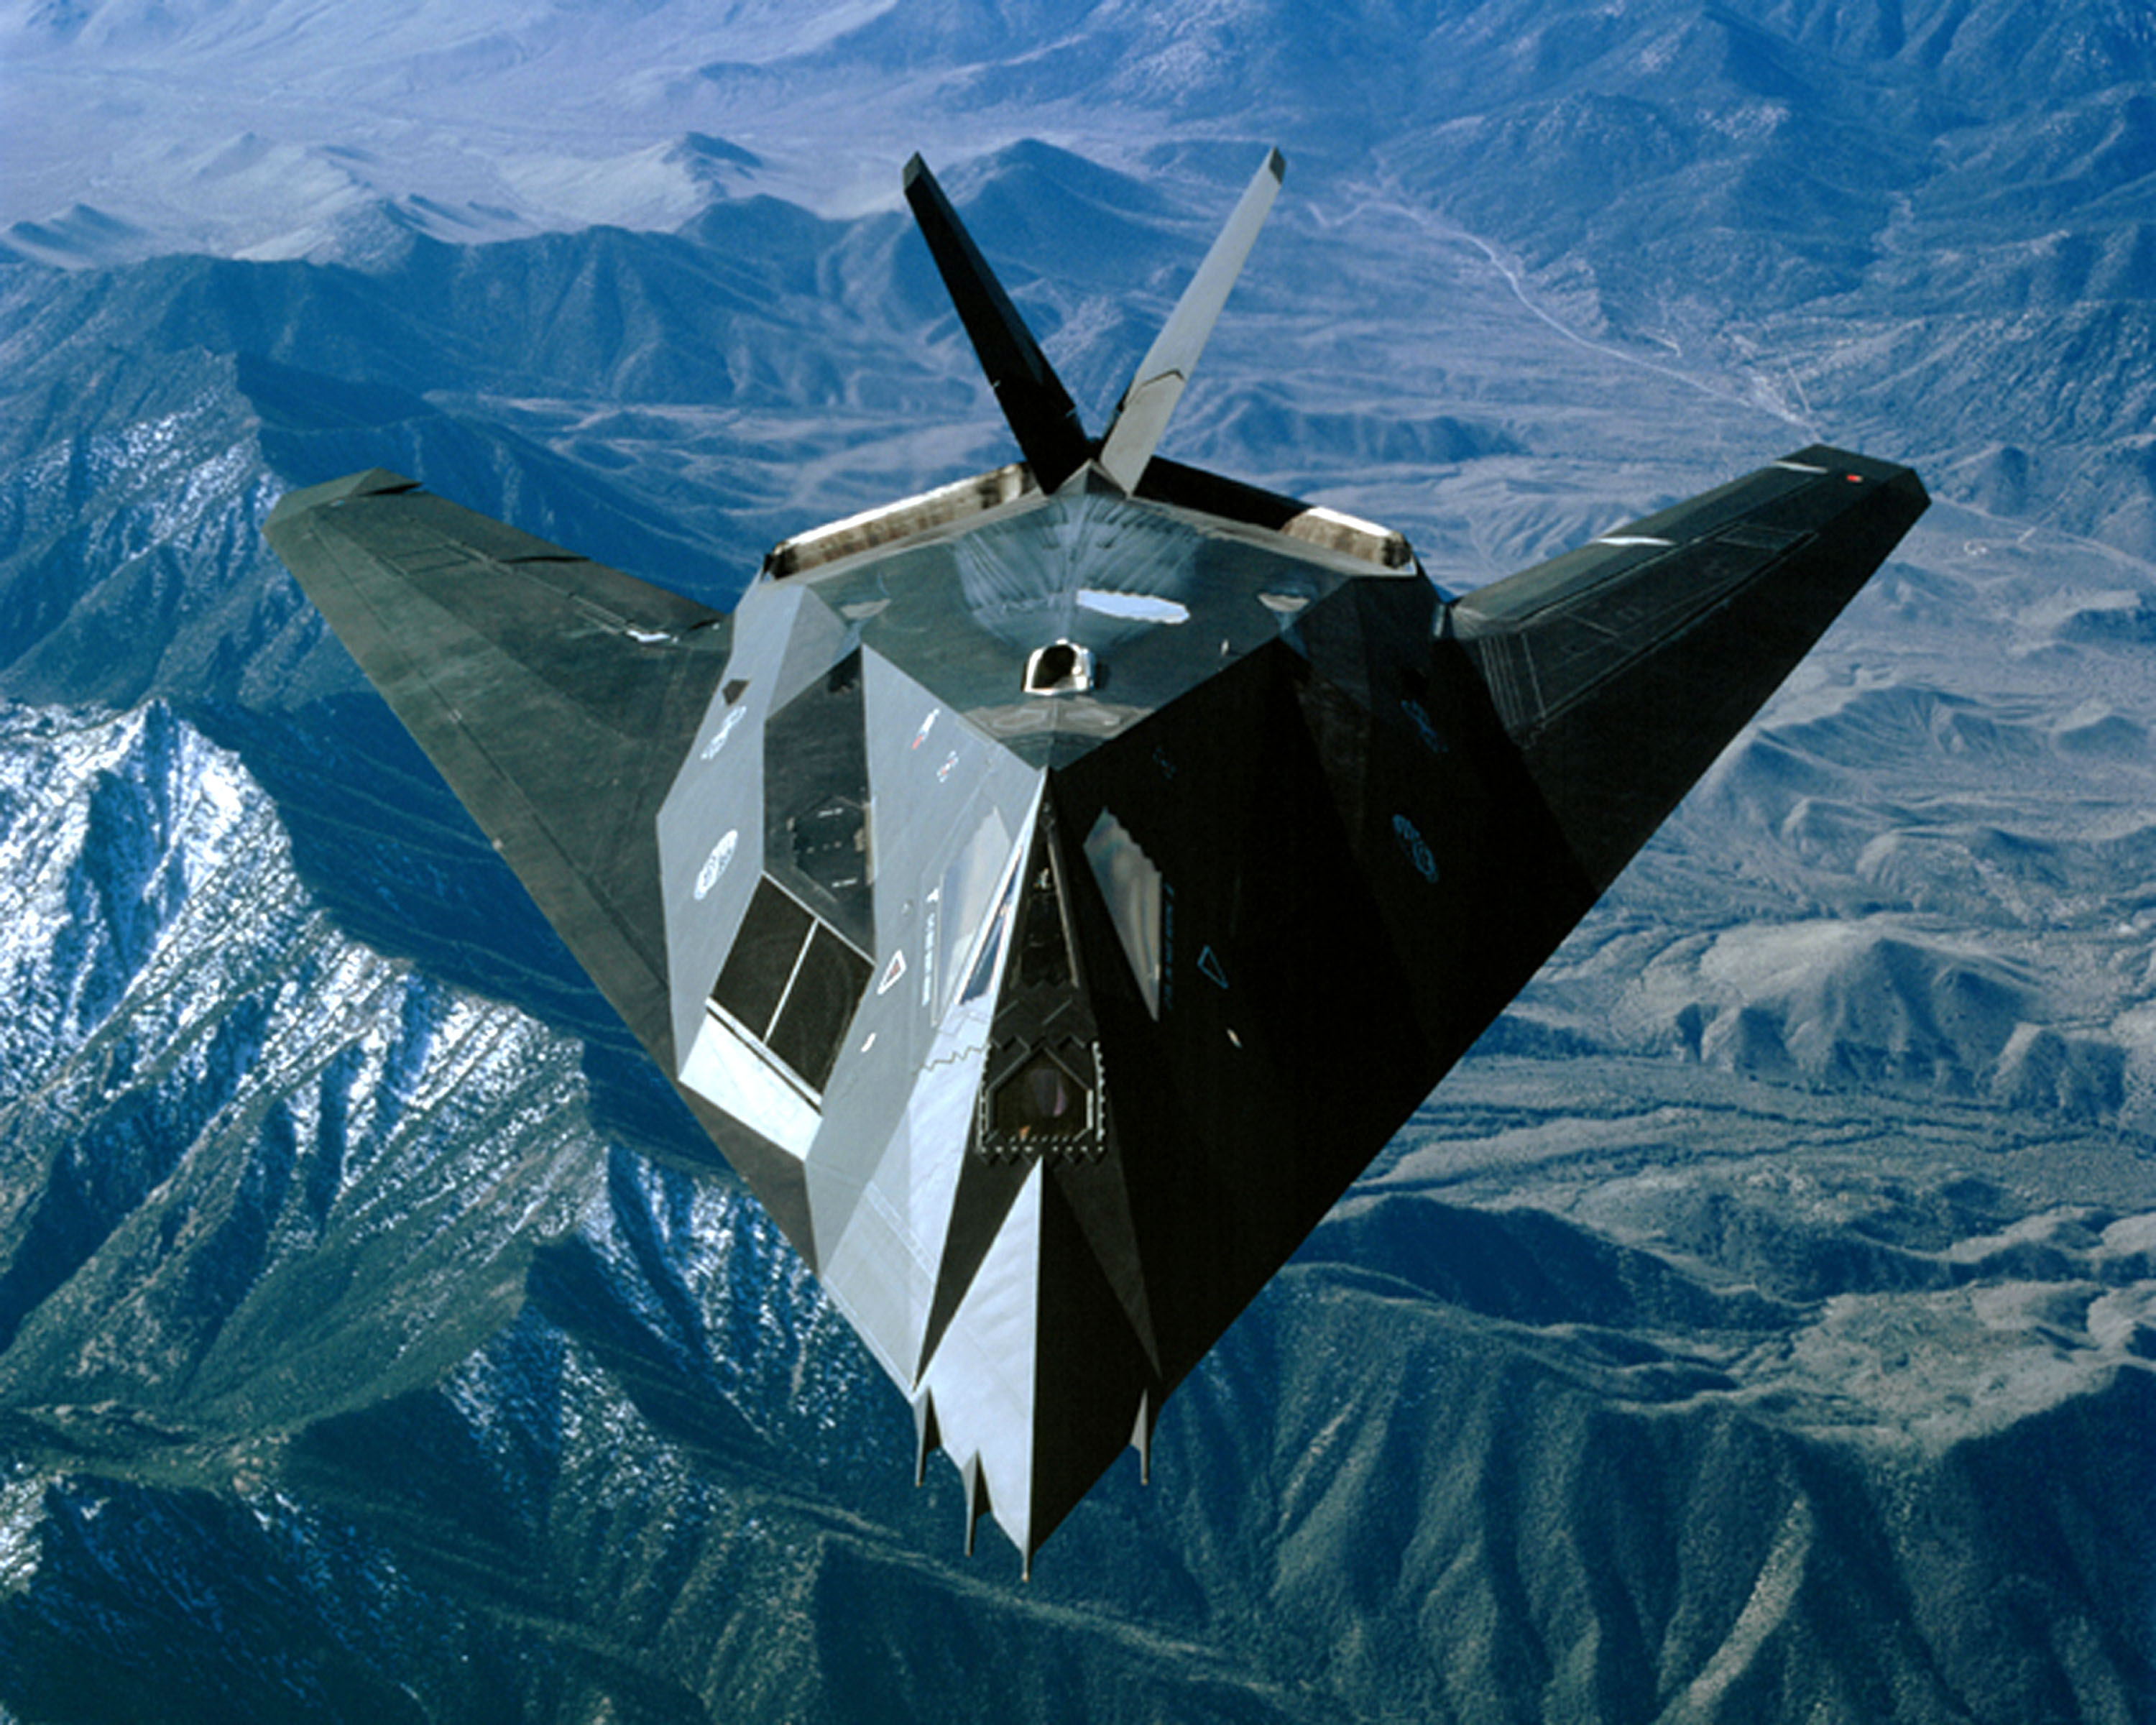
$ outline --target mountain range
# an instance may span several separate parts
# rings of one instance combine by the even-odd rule
[[[2124,0],[2036,10],[1989,0],[1040,7],[952,0],[832,7],[380,7],[42,0],[0,8],[0,1719],[802,1719],[1004,1712],[1080,1718],[2141,1721],[2156,1705],[2156,27]],[[1185,401],[1168,454],[1401,526],[1441,586],[1464,589],[1822,435],[1920,466],[1938,504],[1808,663],[1162,1414],[1149,1484],[1113,1472],[1020,1583],[993,1541],[968,1563],[947,1470],[915,1491],[906,1409],[684,1116],[260,542],[282,490],[374,465],[624,568],[726,605],[783,536],[1009,458],[999,418],[897,198],[897,162],[927,149],[1092,423],[1100,421],[1265,143],[1290,153],[1288,189]]]

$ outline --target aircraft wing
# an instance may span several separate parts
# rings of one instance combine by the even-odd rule
[[[379,469],[285,495],[264,526],[272,546],[624,1020],[669,1073],[675,1070],[654,817],[722,675],[732,633],[726,616],[419,490],[415,482]]]
[[[1481,672],[1499,716],[1596,892],[1604,889],[1822,634],[1928,505],[1923,485],[1911,469],[1815,444],[1737,480],[1603,535],[1576,550],[1471,593],[1450,606],[1447,625]]]

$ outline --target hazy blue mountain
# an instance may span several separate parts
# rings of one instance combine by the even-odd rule
[[[19,0],[0,14],[0,1719],[832,1719],[987,1714],[1123,1719],[2140,1721],[2156,1701],[2156,29],[2138,5],[1938,0],[1033,6],[975,0],[604,7]],[[1168,453],[1401,526],[1441,583],[1468,587],[1820,435],[1919,465],[1939,504],[1793,682],[1164,1413],[1148,1489],[1119,1469],[1065,1526],[1025,1586],[994,1538],[968,1563],[949,1470],[911,1489],[911,1422],[760,1214],[726,1178],[676,1172],[701,1140],[259,540],[282,490],[376,464],[638,573],[726,603],[783,534],[1009,458],[1008,439],[896,193],[905,154],[927,149],[1097,425],[1267,141],[1290,152],[1288,187],[1171,434]]]

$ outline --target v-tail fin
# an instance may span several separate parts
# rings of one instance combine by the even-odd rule
[[[1127,494],[1136,491],[1189,377],[1281,187],[1286,161],[1277,148],[1270,150],[1138,368],[1102,444],[1098,459],[1107,474]]]
[[[1093,448],[1070,396],[921,156],[915,154],[903,170],[903,191],[997,399],[1038,484],[1052,491],[1091,459]]]

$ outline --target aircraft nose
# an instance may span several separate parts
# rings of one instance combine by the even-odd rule
[[[1137,1444],[1142,1461],[1163,1389],[1114,1111],[1112,1082],[1102,1057],[1091,984],[1114,956],[1082,949],[1070,914],[1073,861],[1050,795],[1045,797],[1029,850],[1009,956],[1004,968],[914,1397],[921,1453],[942,1446],[953,1457],[966,1489],[968,1549],[980,1515],[991,1514],[1028,1558],[1124,1446]]]

